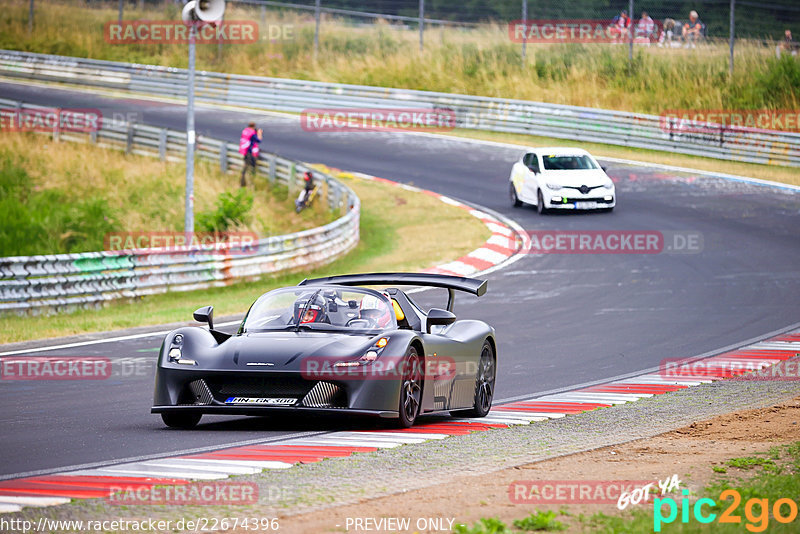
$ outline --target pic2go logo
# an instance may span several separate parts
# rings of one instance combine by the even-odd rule
[[[680,506],[681,523],[686,524],[690,523],[690,511],[696,521],[703,524],[713,523],[716,519],[720,524],[742,524],[742,517],[735,513],[741,503],[741,496],[738,490],[727,489],[721,492],[719,498],[720,502],[732,499],[730,505],[718,516],[710,510],[717,506],[717,502],[710,498],[700,498],[693,505],[689,505],[688,492],[684,488]],[[750,498],[744,505],[744,514],[747,521],[744,526],[748,531],[757,533],[765,531],[769,527],[770,509],[770,500],[765,498]],[[653,522],[654,532],[661,532],[662,525],[671,524],[676,520],[679,512],[678,505],[673,498],[654,498],[654,511]],[[795,520],[798,514],[797,503],[790,498],[782,498],[775,501],[771,507],[772,517],[780,523],[787,524]],[[664,505],[668,508],[668,514],[664,515]]]

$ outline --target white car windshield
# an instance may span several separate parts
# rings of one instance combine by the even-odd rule
[[[598,167],[592,159],[586,155],[543,155],[542,158],[545,170],[578,170],[597,169]]]
[[[387,296],[379,292],[361,288],[343,288],[327,286],[299,286],[271,291],[258,299],[250,309],[243,325],[243,332],[278,330],[314,330],[377,331],[396,327],[396,320],[391,302]]]

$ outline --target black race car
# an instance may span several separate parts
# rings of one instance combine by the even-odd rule
[[[342,412],[394,419],[400,427],[411,427],[418,415],[444,412],[469,417],[484,417],[489,411],[493,400],[497,354],[494,328],[478,320],[457,320],[453,313],[454,291],[464,291],[481,297],[486,291],[487,281],[433,274],[379,273],[328,277],[303,281],[297,286],[273,290],[256,299],[233,336],[214,329],[211,305],[195,311],[194,319],[208,323],[209,328],[185,327],[170,332],[164,339],[159,356],[152,413],[159,413],[167,427],[190,428],[196,425],[204,414],[264,415],[269,413]],[[448,289],[447,309],[432,308],[424,312],[404,291],[392,286],[430,286]],[[363,286],[384,287],[377,291]]]

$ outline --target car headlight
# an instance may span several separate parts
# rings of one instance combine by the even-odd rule
[[[170,349],[168,354],[169,360],[174,362],[175,361],[180,360],[182,356],[181,349],[177,347],[175,347]]]
[[[602,187],[608,190],[610,190],[614,188],[614,184],[613,182],[609,180],[608,182],[604,183]]]
[[[383,351],[388,342],[388,338],[382,337],[375,344],[371,346],[359,360],[353,360],[341,361],[334,363],[333,367],[355,367],[368,364],[374,362]]]
[[[559,190],[563,187],[559,184],[557,183],[547,182],[549,183],[546,183],[547,188],[551,189],[552,190]]]

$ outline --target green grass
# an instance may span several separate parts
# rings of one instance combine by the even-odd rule
[[[155,158],[124,154],[114,150],[72,142],[53,142],[48,136],[5,132],[0,138],[0,256],[72,253],[104,250],[107,235],[131,232],[181,232],[183,227],[185,168],[183,164],[162,162]],[[195,177],[196,231],[251,231],[262,237],[312,228],[332,221],[335,217],[322,202],[298,215],[285,187],[270,187],[266,179],[260,178],[244,192],[239,189],[238,176],[222,173],[214,163],[197,161]]]
[[[499,518],[482,518],[471,527],[463,524],[456,524],[452,531],[457,534],[504,534],[514,532],[507,527]]]
[[[519,519],[513,521],[513,528],[509,527],[497,517],[489,518],[482,518],[475,522],[471,527],[465,524],[458,524],[453,528],[453,532],[457,534],[500,534],[526,532],[555,531],[565,530],[568,527],[555,518],[559,515],[567,515],[562,512],[557,513],[553,511],[542,511],[534,510],[529,516]]]
[[[527,63],[521,67],[521,45],[510,42],[504,21],[471,29],[436,28],[427,31],[425,52],[419,53],[416,31],[400,31],[381,21],[368,27],[355,27],[327,15],[323,22],[317,61],[313,56],[313,20],[306,15],[269,10],[266,23],[274,27],[291,27],[291,37],[271,42],[267,37],[254,44],[223,46],[221,54],[216,44],[198,46],[198,68],[203,69],[249,74],[472,94],[655,113],[670,109],[798,109],[800,102],[800,62],[786,55],[778,60],[772,47],[738,40],[734,78],[728,76],[728,49],[725,43],[703,45],[693,50],[652,48],[636,48],[633,64],[628,63],[626,47],[605,45],[529,45]],[[181,44],[107,44],[104,39],[104,22],[117,20],[116,6],[90,7],[55,3],[37,4],[36,31],[27,34],[27,1],[15,0],[7,3],[0,18],[0,47],[55,54],[186,67],[186,46]],[[140,11],[126,6],[125,19],[178,19],[178,6],[170,3]],[[229,3],[226,13],[227,20],[260,20],[259,10]]]
[[[727,461],[728,466],[744,470],[749,470],[755,467],[762,467],[768,471],[773,471],[777,469],[774,461],[767,458],[760,458],[752,456],[753,457],[745,457],[735,458]]]

